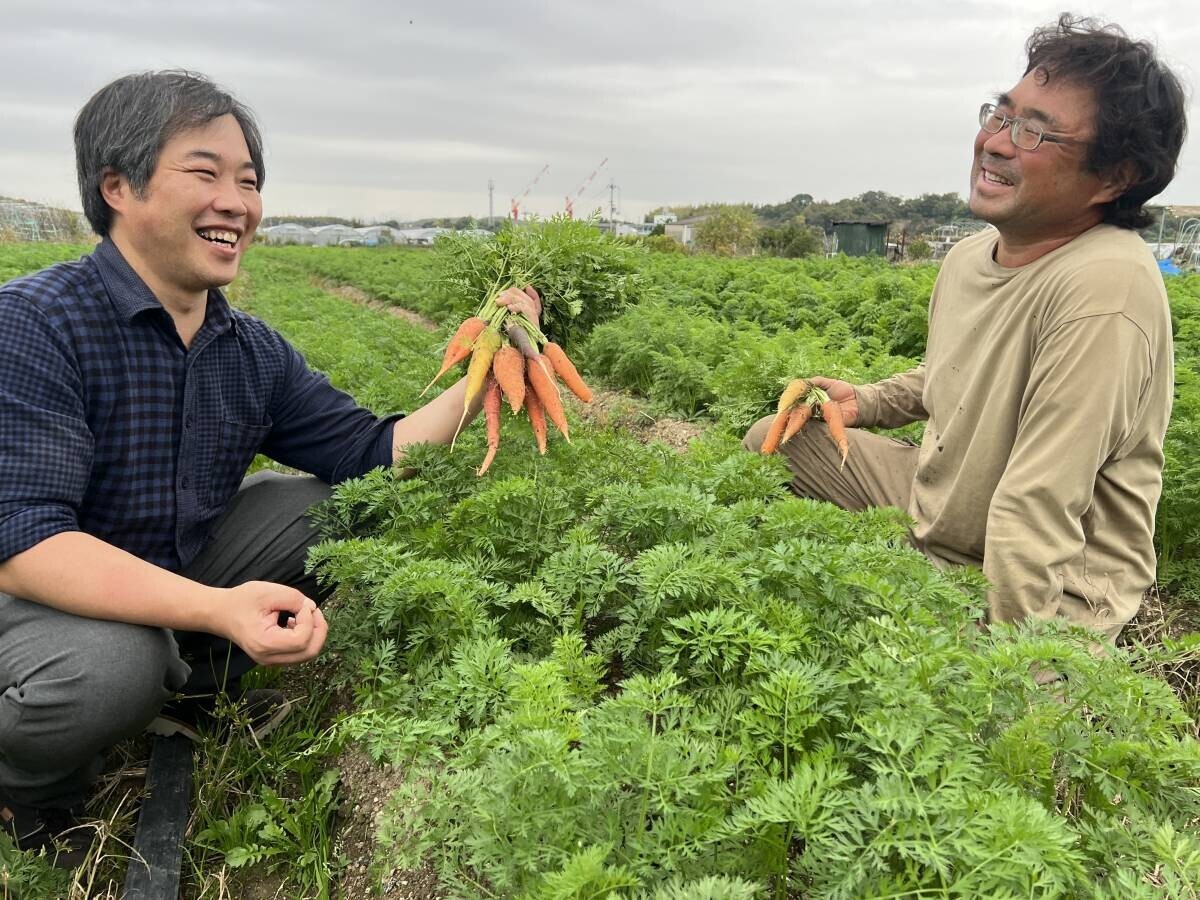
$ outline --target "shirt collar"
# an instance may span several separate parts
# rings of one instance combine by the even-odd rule
[[[161,303],[123,256],[112,240],[106,237],[99,244],[92,255],[109,296],[118,313],[125,322],[130,322],[139,314],[149,310],[164,310]],[[220,333],[233,328],[234,322],[228,303],[220,290],[215,288],[209,290],[204,327]]]

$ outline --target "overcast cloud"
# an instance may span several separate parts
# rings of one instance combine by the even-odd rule
[[[351,215],[369,219],[488,214],[488,178],[495,181],[495,213],[500,217],[546,164],[550,166],[524,204],[540,215],[557,213],[604,157],[609,160],[577,204],[577,213],[609,202],[608,180],[619,186],[619,212],[633,220],[658,205],[719,201],[780,202],[800,192],[830,200],[876,189],[908,197],[926,192],[966,194],[976,110],[983,100],[1019,80],[1028,32],[1054,19],[1062,6],[1033,0],[1003,3],[954,0],[804,2],[572,2],[377,2],[101,3],[64,0],[15,4],[4,0],[0,37],[0,193],[78,209],[70,131],[75,112],[97,88],[122,73],[179,66],[206,73],[248,103],[261,118],[267,146],[266,214]],[[1133,36],[1151,38],[1188,86],[1192,129],[1200,128],[1196,97],[1200,18],[1181,0],[1116,0],[1078,11],[1117,21]],[[1195,138],[1185,147],[1179,174],[1164,196],[1170,202],[1200,204],[1200,152]]]

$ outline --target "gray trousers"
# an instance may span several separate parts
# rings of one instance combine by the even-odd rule
[[[240,649],[226,640],[209,635],[79,617],[0,592],[0,789],[15,802],[40,807],[68,807],[81,804],[104,766],[104,749],[141,732],[173,693],[206,694],[232,684],[255,664]],[[308,548],[319,539],[305,513],[313,504],[328,498],[331,488],[317,479],[262,471],[247,478],[214,529],[213,540],[181,574],[197,582],[214,587],[231,587],[254,579],[293,586],[319,603],[325,598],[314,579],[303,571]]]

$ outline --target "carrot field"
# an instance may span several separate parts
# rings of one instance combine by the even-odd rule
[[[186,897],[652,898],[658,900],[904,897],[1197,897],[1200,876],[1200,396],[1200,275],[1167,279],[1176,337],[1176,395],[1157,530],[1159,579],[1142,616],[1110,654],[1093,654],[1090,634],[1053,623],[979,630],[985,585],[976,570],[939,571],[906,543],[906,518],[896,509],[852,513],[789,495],[783,462],[741,450],[740,433],[770,410],[788,378],[817,373],[863,383],[908,369],[923,355],[935,263],[901,267],[870,259],[730,259],[662,254],[559,237],[558,296],[595,297],[562,340],[591,386],[614,393],[646,419],[690,421],[701,435],[682,453],[567,407],[572,444],[552,434],[542,456],[525,421],[504,413],[498,453],[485,477],[475,475],[486,448],[482,419],[449,448],[416,448],[410,478],[383,469],[342,485],[319,514],[326,538],[309,561],[335,588],[326,653],[312,665],[262,676],[307,701],[303,713],[259,748],[243,738],[210,742],[197,757],[195,810],[185,851]],[[336,384],[378,413],[415,409],[455,326],[472,311],[471,285],[447,276],[447,260],[473,249],[253,247],[230,299],[278,329]],[[112,829],[107,856],[73,881],[0,843],[0,896],[116,896],[135,800],[123,792],[145,747],[122,749],[89,810]],[[0,244],[0,281],[86,251],[61,245]],[[1030,674],[1049,667],[1066,677],[1040,686]]]

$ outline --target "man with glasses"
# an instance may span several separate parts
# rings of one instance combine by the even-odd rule
[[[852,509],[896,505],[911,514],[913,542],[937,564],[979,566],[990,581],[989,622],[1061,616],[1114,637],[1135,614],[1156,573],[1153,537],[1173,383],[1171,326],[1165,290],[1152,253],[1135,230],[1150,223],[1144,204],[1171,183],[1186,129],[1182,88],[1148,43],[1131,41],[1120,29],[1064,15],[1056,25],[1037,30],[1027,43],[1028,65],[1020,82],[980,108],[971,175],[971,212],[994,226],[957,244],[945,259],[931,298],[926,361],[910,371],[869,386],[813,377],[843,409],[852,445],[845,468],[820,422],[781,447],[793,473],[793,491]],[[898,427],[918,420],[927,422],[920,448],[861,429]],[[747,449],[758,449],[770,419],[763,419],[746,436]]]

